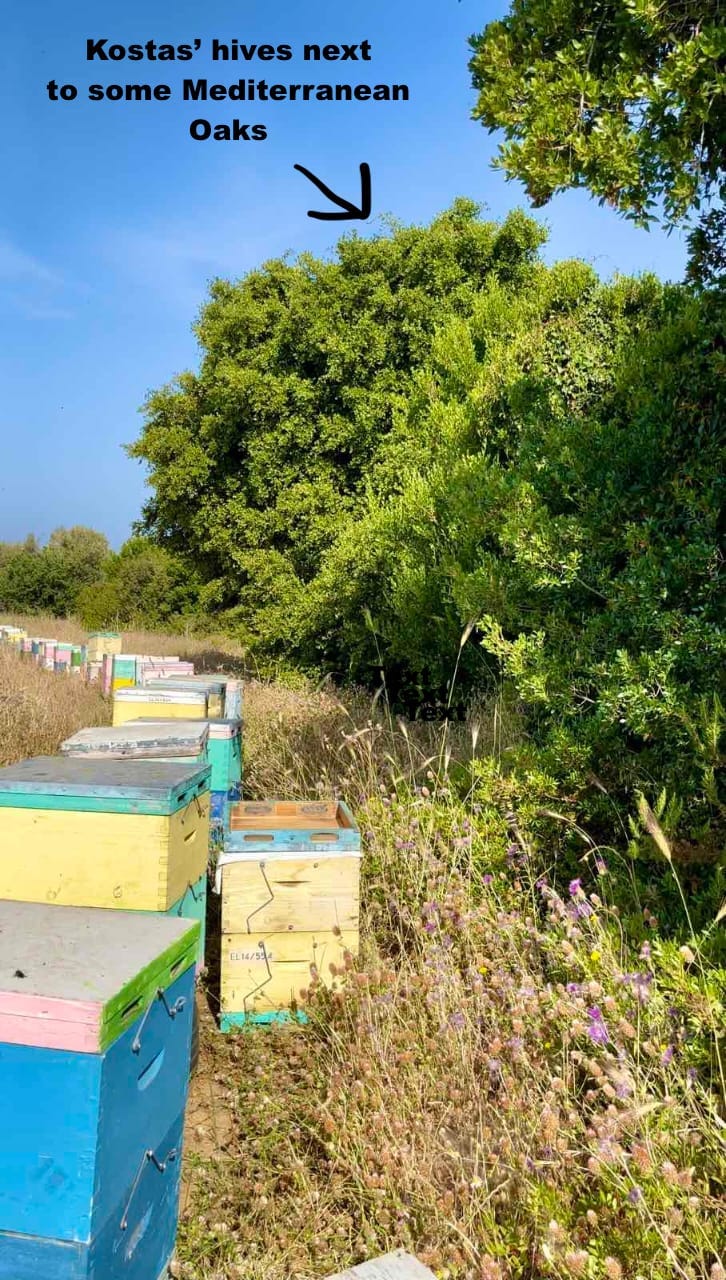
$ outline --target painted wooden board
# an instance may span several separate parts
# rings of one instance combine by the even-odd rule
[[[242,722],[237,719],[212,718],[204,721],[208,729],[208,738],[206,748],[207,758],[212,770],[210,786],[213,793],[233,790],[242,779],[242,749],[241,738]],[[130,721],[126,724],[152,725],[169,723],[161,719],[144,717],[136,721]]]
[[[218,863],[218,875],[221,879],[222,905],[222,929],[224,933],[332,930],[336,927],[345,933],[359,930],[359,858],[349,856],[325,858],[273,858],[263,861],[236,860],[224,861],[223,854]]]
[[[188,884],[184,892],[176,903],[171,906],[166,914],[196,921],[200,927],[200,931],[197,955],[197,968],[202,969],[205,965],[206,941],[206,920],[208,885],[208,879],[206,871],[195,884]]]
[[[0,837],[3,832],[5,817],[1,810],[9,808],[61,809],[92,812],[168,815],[195,802],[208,790],[209,770],[203,767],[156,762],[76,759],[64,756],[31,758],[0,769]]]
[[[416,1258],[402,1250],[397,1250],[329,1277],[328,1280],[434,1280],[434,1273]]]
[[[353,932],[340,936],[322,931],[315,933],[223,934],[221,960],[221,1013],[265,1014],[305,1002],[302,993],[311,982],[311,966],[315,967],[322,982],[329,986],[334,979],[329,966],[343,967],[345,950],[355,953],[358,947],[358,934]]]
[[[198,758],[205,755],[209,732],[207,722],[197,720],[187,721],[167,721],[159,720],[155,722],[132,722],[116,727],[95,727],[81,730],[61,744],[61,754],[86,758],[94,757],[122,759],[166,759],[178,756]]]
[[[198,943],[198,922],[181,916],[165,916],[56,906],[0,900],[0,1039],[1,1043],[55,1048],[84,1053],[100,1053],[130,1025],[151,1000],[158,987],[166,987],[194,961]]]
[[[351,812],[345,804],[308,801],[291,802],[283,801],[256,802],[242,801],[232,806],[230,813],[230,829],[228,848],[234,852],[248,851],[261,853],[287,850],[355,852],[360,849],[360,833]]]
[[[175,691],[184,693],[190,690],[203,693],[207,696],[208,711],[209,717],[222,717],[224,710],[224,697],[225,683],[221,680],[216,680],[203,676],[187,676],[175,678],[160,677],[154,674],[147,674],[144,678],[144,687],[151,691],[158,689]]]
[[[81,1080],[75,1065],[46,1050],[55,1061],[45,1066],[46,1089],[55,1088],[55,1096],[32,1100],[43,1085],[26,1062],[13,1062],[16,1071],[30,1071],[29,1079],[9,1089],[15,1112],[3,1149],[3,1178],[0,1182],[0,1232],[85,1245],[89,1270],[80,1273],[101,1280],[128,1273],[115,1267],[110,1239],[127,1250],[152,1203],[173,1193],[161,1262],[172,1252],[178,1204],[178,1172],[174,1168],[181,1154],[191,1041],[193,988],[191,974],[185,989],[189,998],[172,1022],[158,1004],[165,1022],[149,1034],[149,1023],[143,1026],[141,1055],[133,1055],[133,1031],[103,1057],[83,1056],[81,1061],[90,1071]],[[157,1273],[145,1259],[146,1270],[130,1272],[141,1280]],[[8,1246],[8,1235],[0,1234],[0,1259]],[[58,1116],[60,1097],[67,1101],[68,1115]],[[138,1230],[137,1244],[156,1233]],[[22,1146],[22,1120],[26,1121],[27,1143]],[[150,1161],[145,1152],[152,1152],[163,1170]],[[156,1055],[150,1061],[145,1042]]]
[[[186,692],[170,690],[157,692],[153,689],[121,689],[115,693],[113,701],[113,725],[117,726],[140,717],[189,720],[208,718],[208,699],[204,692],[197,690],[190,690]]]
[[[0,898],[75,906],[90,906],[143,911],[167,911],[191,883],[195,883],[207,866],[210,823],[210,794],[207,790],[171,815],[78,811],[26,808],[0,808]],[[170,767],[141,762],[140,768]]]

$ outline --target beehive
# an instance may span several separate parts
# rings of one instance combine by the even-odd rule
[[[88,636],[88,661],[101,661],[106,654],[113,655],[122,653],[123,641],[122,637],[119,633],[105,632],[97,632]]]
[[[229,824],[230,805],[240,799],[242,794],[242,757],[241,722],[237,720],[212,719],[204,722],[208,729],[208,738],[205,750],[205,757],[211,768],[210,796],[211,842],[214,849],[222,847]],[[138,724],[154,725],[154,721],[140,720]],[[128,722],[127,728],[138,722]],[[157,726],[163,725],[164,721],[158,721]]]
[[[137,683],[137,668],[138,660],[136,655],[124,654],[116,654],[112,657],[111,692],[124,688],[134,688]]]
[[[209,768],[147,761],[84,760],[60,756],[31,759],[0,770],[0,898],[81,906],[112,907],[143,911],[168,911],[207,869],[209,833]]]
[[[153,672],[144,674],[144,687],[151,689],[161,688],[170,690],[183,691],[194,690],[203,691],[207,694],[208,710],[208,716],[215,718],[222,718],[224,711],[224,700],[225,680],[207,675],[192,675],[176,677],[162,677]]]
[[[198,925],[165,917],[0,901],[0,1095],[3,1101],[3,1150],[0,1165],[0,1276],[7,1280],[153,1280],[164,1273],[173,1252],[177,1220],[182,1134],[188,1082],[194,999],[194,957],[198,943]]]
[[[224,713],[224,719],[235,719],[242,720],[243,694],[243,684],[242,680],[231,677],[226,678],[225,692]]]
[[[191,719],[206,719],[208,714],[207,694],[203,691],[191,688],[185,690],[146,688],[129,688],[115,691],[113,703],[113,723],[116,727],[138,718]]]
[[[303,993],[310,984],[312,967],[325,984],[331,981],[330,965],[342,965],[345,952],[358,950],[360,855],[360,834],[346,805],[315,802],[245,802],[231,805],[229,831],[217,864],[215,889],[222,896],[221,1025],[223,1031],[250,1021],[272,1021],[286,1016],[290,1006],[304,1004]]]

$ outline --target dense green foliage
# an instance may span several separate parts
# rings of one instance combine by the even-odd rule
[[[580,261],[545,267],[536,255],[542,228],[519,213],[500,226],[480,221],[475,206],[462,201],[427,228],[406,228],[369,240],[345,239],[333,261],[272,262],[236,284],[217,282],[199,321],[202,367],[151,397],[144,432],[132,451],[150,464],[154,496],[146,515],[148,530],[202,574],[201,607],[216,610],[262,657],[279,656],[375,687],[383,669],[390,694],[401,707],[468,697],[506,681],[527,708],[542,786],[588,794],[592,820],[612,824],[613,798],[632,806],[637,787],[661,804],[663,822],[683,840],[684,855],[714,858],[721,826],[718,781],[723,663],[718,520],[723,501],[723,301],[647,277],[604,284]]]
[[[22,612],[47,612],[65,616],[74,610],[79,593],[84,587],[98,579],[109,553],[108,542],[103,534],[81,526],[69,529],[59,528],[52,533],[46,546],[41,548],[32,534],[21,544],[0,544],[0,608]]]
[[[76,608],[84,625],[92,629],[114,625],[127,626],[136,624],[151,628],[173,628],[187,619],[196,609],[199,584],[192,570],[167,550],[140,536],[135,536],[128,540],[117,554],[110,555],[103,566],[103,576],[85,586],[76,598]]]
[[[545,204],[555,193],[571,187],[588,187],[598,198],[645,226],[661,215],[671,227],[692,215],[702,215],[692,243],[694,273],[709,283],[723,270],[725,220],[720,205],[726,194],[726,32],[720,0],[588,0],[513,0],[509,14],[473,39],[472,77],[479,95],[474,116],[491,129],[505,131],[498,162],[508,175],[522,180],[536,207]]]

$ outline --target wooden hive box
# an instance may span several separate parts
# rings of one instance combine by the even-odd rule
[[[5,1280],[152,1280],[164,1273],[173,1252],[177,1221],[183,1124],[187,1093],[194,1003],[194,959],[198,943],[198,925],[158,916],[0,901],[0,1094],[3,1100],[3,1147],[0,1165],[0,1276]]]
[[[199,880],[207,866],[209,833],[209,768],[148,761],[86,760],[61,756],[32,759],[0,770],[0,898],[80,906],[112,907],[143,911],[169,911]]]
[[[211,768],[212,811],[214,816],[215,797],[223,797],[227,800],[238,800],[241,787],[242,773],[242,725],[241,720],[214,718],[203,722],[207,731],[207,738],[205,748],[205,757]],[[163,719],[141,718],[137,721],[127,722],[126,729],[144,726],[151,732],[156,732],[148,726],[156,726],[157,729],[165,723]]]
[[[347,806],[332,802],[243,802],[230,806],[230,828],[217,863],[215,888],[222,896],[221,1025],[224,1031],[251,1021],[273,1021],[285,1016],[291,1004],[302,1005],[313,968],[326,985],[332,980],[330,966],[343,966],[345,951],[357,952],[359,922],[360,834]]]
[[[203,691],[207,694],[208,710],[208,716],[215,718],[222,717],[224,712],[224,702],[225,680],[207,675],[193,675],[168,677],[153,672],[144,674],[144,687],[151,689],[160,688],[181,691],[194,690]]]
[[[120,689],[115,692],[113,700],[113,723],[116,727],[138,718],[191,719],[205,719],[208,715],[208,701],[206,693],[202,690],[191,688],[185,690],[146,688]]]
[[[138,660],[136,655],[124,654],[115,654],[112,658],[112,665],[111,686],[112,692],[122,688],[134,688],[137,683],[137,666]]]
[[[101,661],[105,655],[121,654],[123,645],[123,639],[120,633],[104,632],[100,632],[89,635],[87,644],[89,661]]]

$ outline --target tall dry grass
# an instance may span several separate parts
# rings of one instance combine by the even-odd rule
[[[63,740],[80,729],[92,725],[111,723],[111,702],[103,697],[98,684],[90,685],[78,677],[68,674],[58,675],[41,669],[5,646],[0,646],[0,767],[30,756],[55,754]]]

